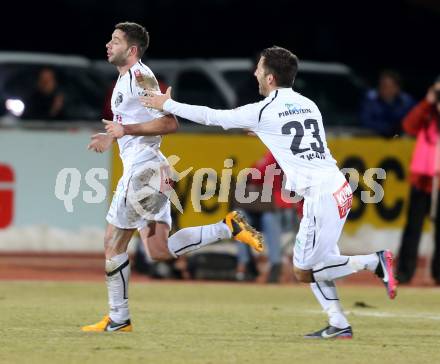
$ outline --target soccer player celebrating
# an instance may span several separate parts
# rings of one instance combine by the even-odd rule
[[[160,151],[161,135],[175,132],[178,127],[178,123],[173,115],[144,108],[138,97],[144,94],[146,88],[160,93],[157,81],[151,70],[145,65],[140,60],[148,46],[149,36],[144,27],[135,23],[126,22],[117,24],[110,40],[106,45],[108,61],[119,69],[119,76],[113,91],[111,102],[113,121],[105,121],[107,133],[94,134],[88,148],[93,151],[102,153],[110,148],[115,138],[117,138],[124,170],[113,198],[107,217],[108,224],[104,238],[106,279],[110,311],[102,320],[95,324],[82,327],[82,331],[132,331],[128,303],[128,288],[130,269],[127,251],[128,243],[137,228],[152,260],[169,260],[219,240],[231,238],[249,245],[259,252],[263,251],[263,240],[261,234],[256,231],[236,212],[228,213],[224,220],[214,224],[187,228],[180,230],[168,238],[171,226],[170,204],[169,165],[167,160]]]
[[[373,272],[383,280],[389,297],[393,299],[396,294],[396,281],[393,274],[393,258],[391,252],[386,250],[367,255],[347,256],[341,255],[337,244],[352,203],[352,192],[350,186],[339,169],[327,146],[321,113],[313,101],[293,91],[292,86],[298,69],[298,58],[286,49],[279,47],[263,49],[255,73],[261,95],[266,96],[263,101],[243,106],[232,110],[214,110],[207,107],[183,104],[171,99],[171,87],[164,95],[150,94],[141,98],[144,106],[167,112],[201,124],[221,126],[225,129],[234,128],[245,128],[254,132],[270,150],[287,177],[287,188],[304,197],[303,217],[301,221],[294,249],[294,274],[299,281],[309,283],[314,294],[329,318],[329,325],[323,329],[304,336],[308,338],[352,338],[353,334],[352,329],[341,307],[334,280],[365,269]]]

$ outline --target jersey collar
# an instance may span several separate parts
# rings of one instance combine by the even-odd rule
[[[276,95],[274,94],[278,91],[279,92],[285,92],[286,90],[290,90],[290,91],[293,89],[289,88],[279,88],[272,90],[267,97],[272,97]]]

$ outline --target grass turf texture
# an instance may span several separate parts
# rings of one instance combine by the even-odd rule
[[[232,363],[339,363],[440,363],[440,289],[401,288],[395,301],[388,301],[383,287],[364,287],[342,286],[339,290],[355,335],[354,340],[303,340],[302,334],[321,328],[327,323],[308,287],[300,285],[279,286],[219,284],[140,283],[131,285],[130,300],[134,333],[82,333],[79,326],[97,321],[106,313],[106,291],[103,283],[41,282],[0,282],[0,363]]]

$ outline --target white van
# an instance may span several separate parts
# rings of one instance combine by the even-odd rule
[[[64,111],[62,120],[91,121],[100,121],[102,112],[107,84],[103,76],[92,69],[90,60],[81,56],[26,52],[0,52],[0,117],[9,114],[15,115],[19,119],[25,111],[26,101],[35,89],[39,73],[43,68],[50,68],[55,74],[59,88],[64,96]]]

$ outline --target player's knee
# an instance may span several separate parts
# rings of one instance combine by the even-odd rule
[[[105,272],[108,273],[115,272],[113,271],[117,270],[120,265],[116,262],[110,258],[106,258],[105,263]]]
[[[300,269],[294,266],[293,270],[294,272],[295,278],[299,281],[303,283],[309,283],[313,282],[311,270],[306,270]]]

